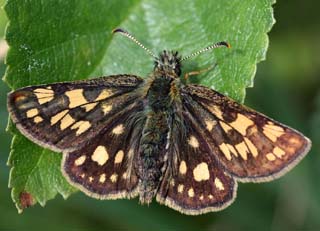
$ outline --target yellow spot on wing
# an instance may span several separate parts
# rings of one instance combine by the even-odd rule
[[[227,160],[231,160],[231,156],[230,151],[226,144],[225,143],[221,143],[223,144],[219,145],[220,150],[221,150],[227,159]]]
[[[86,157],[87,156],[83,155],[79,157],[74,161],[76,162],[74,162],[76,166],[80,166],[81,165],[85,162],[86,158]]]
[[[212,105],[209,109],[218,119],[223,120],[222,112],[218,106],[214,105],[213,107]]]
[[[105,175],[104,173],[100,175],[99,180],[100,183],[104,183],[106,179],[106,173]]]
[[[125,173],[127,172],[123,173],[122,177],[123,179],[127,179],[127,173]]]
[[[36,96],[38,100],[39,104],[43,104],[52,100],[53,100],[54,96],[54,91],[49,89],[42,88],[38,88],[33,91]]]
[[[183,184],[179,184],[178,187],[178,193],[182,193],[184,189],[184,185]]]
[[[76,132],[76,134],[77,136],[83,133],[88,130],[91,126],[91,123],[88,121],[79,121],[75,123],[71,128],[72,129],[79,129]]]
[[[110,177],[111,182],[114,183],[117,181],[118,175],[114,173],[114,175],[113,173]]]
[[[217,189],[222,190],[224,190],[225,189],[223,185],[223,184],[220,179],[216,177],[214,182]]]
[[[38,89],[34,89],[33,92],[36,93],[46,94],[50,95],[54,94],[54,91],[50,89],[44,88],[36,88]]]
[[[39,114],[39,112],[37,108],[32,108],[34,109],[31,109],[26,112],[26,116],[29,118],[31,118]]]
[[[61,121],[60,125],[60,129],[63,130],[67,128],[75,122],[75,121],[68,113],[66,116],[65,115]]]
[[[282,149],[278,147],[276,147],[273,149],[273,153],[279,158],[281,158],[284,154],[285,156],[285,151]]]
[[[255,126],[251,126],[248,130],[246,136],[250,136],[257,133],[258,131],[256,124]]]
[[[124,132],[124,128],[123,124],[120,124],[116,126],[112,131],[113,134],[118,135],[122,134]]]
[[[33,92],[36,96],[38,100],[39,104],[43,104],[50,101],[54,99],[54,91],[49,89],[42,88],[38,88],[38,89],[33,90]]]
[[[268,153],[267,155],[266,153],[266,158],[270,161],[274,161],[276,158],[276,156],[272,153]]]
[[[25,100],[27,97],[24,95],[18,95],[14,97],[14,101],[17,102]]]
[[[210,176],[207,163],[203,162],[199,164],[194,168],[193,173],[194,179],[199,182],[202,181],[208,180],[210,177]]]
[[[220,124],[223,129],[227,134],[228,132],[229,131],[233,129],[228,125],[225,123],[221,121],[219,121]]]
[[[83,89],[78,89],[74,90],[66,91],[65,94],[69,99],[69,106],[70,108],[74,108],[81,105],[88,103],[88,102],[84,97],[83,93]]]
[[[232,146],[234,145],[227,144],[226,145],[230,152],[236,156],[237,158],[238,154],[234,147]]]
[[[210,120],[205,120],[206,128],[208,131],[212,131],[213,127],[216,125],[216,121]]]
[[[115,159],[114,163],[117,164],[122,162],[123,161],[124,153],[122,150],[119,150],[116,155],[115,158]]]
[[[271,141],[276,142],[277,138],[278,138],[282,135],[284,134],[284,129],[281,127],[274,125],[267,124],[263,126],[263,134],[268,137]]]
[[[180,175],[181,174],[186,174],[187,170],[186,162],[185,161],[181,161],[179,168]]]
[[[188,196],[190,197],[194,197],[194,189],[191,187],[188,191]]]
[[[51,117],[51,121],[50,119],[51,125],[53,125],[55,124],[67,114],[69,110],[64,110]]]
[[[105,147],[101,145],[97,147],[91,157],[92,160],[96,162],[100,165],[101,165],[101,166],[105,164],[109,158],[109,155]]]
[[[102,100],[107,98],[111,96],[113,94],[112,90],[108,89],[104,89],[98,96],[95,100],[96,101]]]
[[[243,142],[240,143],[236,145],[235,146],[235,147],[238,151],[241,157],[245,160],[247,160],[247,156],[248,150],[246,144]]]
[[[35,116],[37,117],[34,117],[34,121],[35,123],[39,123],[43,121],[43,118],[39,116]]]
[[[86,104],[80,107],[84,108],[86,112],[88,112],[92,110],[94,107],[95,109],[95,106],[99,103],[96,102],[92,103]]]
[[[254,124],[254,122],[250,119],[243,115],[239,113],[238,112],[236,120],[229,124],[233,127],[233,128],[237,130],[238,132],[244,136],[245,134],[246,136],[246,131],[248,127]]]
[[[249,148],[250,151],[253,156],[253,157],[257,157],[258,156],[258,152],[256,147],[248,138],[244,137],[244,139]]]
[[[103,104],[102,106],[102,110],[104,114],[105,115],[111,111],[112,109],[112,105],[107,104]]]
[[[275,125],[274,124],[269,122],[269,124],[267,124],[264,126],[265,128],[281,132],[284,132],[284,129],[282,127]]]
[[[188,141],[189,145],[193,147],[194,148],[198,148],[199,147],[199,143],[197,139],[193,136],[190,136],[189,140]]]

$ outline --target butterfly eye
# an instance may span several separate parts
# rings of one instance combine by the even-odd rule
[[[179,76],[181,75],[181,68],[179,64],[177,64],[174,66],[174,70],[178,77]]]

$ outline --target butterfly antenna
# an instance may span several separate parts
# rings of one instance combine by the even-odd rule
[[[127,37],[133,41],[142,48],[150,55],[154,58],[156,59],[157,57],[152,51],[147,48],[141,43],[132,35],[128,32],[120,28],[115,28],[117,29],[113,29],[112,31],[113,35],[115,33],[119,33]]]
[[[191,54],[187,56],[182,58],[181,61],[183,61],[195,56],[199,55],[200,54],[216,48],[224,46],[228,48],[231,48],[231,45],[228,43],[224,41],[222,41],[217,43],[216,43],[209,46],[203,49]]]

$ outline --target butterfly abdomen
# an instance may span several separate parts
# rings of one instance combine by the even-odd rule
[[[166,161],[165,161],[167,138],[170,127],[168,123],[172,114],[172,107],[170,97],[171,78],[159,77],[160,78],[155,78],[151,84],[147,94],[147,102],[145,112],[147,119],[142,133],[142,137],[140,143],[140,151],[136,168],[138,177],[140,180],[140,202],[145,203],[150,203],[158,188],[166,165]]]

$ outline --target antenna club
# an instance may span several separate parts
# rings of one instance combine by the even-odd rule
[[[224,46],[228,48],[231,48],[231,46],[228,42],[222,41],[220,42],[218,42],[207,47],[202,49],[187,56],[181,59],[181,61],[183,61],[195,56],[199,55],[200,54],[211,50],[217,48]]]
[[[219,46],[224,46],[228,48],[231,48],[231,45],[227,42],[223,41],[219,43]]]
[[[123,34],[124,30],[120,28],[115,28],[112,30],[112,34],[119,32],[122,32]]]

